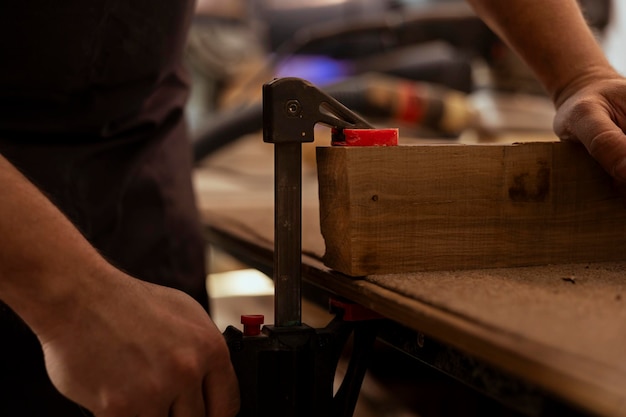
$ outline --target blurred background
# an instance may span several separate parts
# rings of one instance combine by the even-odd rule
[[[292,76],[308,79],[372,122],[401,128],[402,137],[422,137],[468,141],[509,140],[507,132],[514,132],[517,138],[527,133],[536,137],[551,134],[552,106],[529,70],[474,14],[464,0],[232,0],[228,2],[213,0],[199,0],[197,14],[189,41],[187,60],[193,75],[193,91],[188,113],[197,151],[200,157],[260,127],[258,102],[262,84],[275,77]],[[619,48],[624,37],[624,5],[610,0],[579,0],[588,21],[616,67],[622,71],[626,66],[626,58]]]

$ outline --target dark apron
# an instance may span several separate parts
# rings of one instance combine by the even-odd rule
[[[186,76],[180,64],[186,34],[193,9],[193,0],[65,0],[61,2],[4,0],[0,9],[0,153],[13,163],[63,211],[94,246],[113,264],[137,278],[183,290],[208,308],[205,280],[204,246],[191,183],[191,152],[184,125],[183,110],[188,88]],[[40,345],[31,331],[4,305],[0,303],[0,417],[82,416],[83,412],[54,389],[46,375]]]

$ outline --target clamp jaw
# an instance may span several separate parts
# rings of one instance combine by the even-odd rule
[[[263,138],[264,142],[277,144],[294,142],[298,143],[313,142],[314,126],[318,123],[324,124],[334,129],[332,133],[341,135],[341,131],[346,128],[355,129],[373,129],[371,125],[358,115],[330,96],[324,93],[307,81],[296,78],[283,78],[273,80],[263,86]]]
[[[263,85],[263,142],[274,143],[275,191],[275,248],[274,253],[275,325],[265,325],[259,334],[247,335],[230,325],[224,333],[239,382],[241,397],[240,417],[266,416],[279,417],[352,417],[369,357],[377,334],[376,325],[370,321],[348,321],[342,307],[333,321],[322,329],[315,329],[301,323],[301,237],[302,143],[314,141],[314,124],[321,123],[333,128],[334,139],[341,140],[343,129],[369,129],[371,125],[337,101],[319,90],[308,82],[297,78],[282,78]],[[346,375],[337,394],[333,395],[333,382],[338,362],[351,333],[354,339],[352,355]]]

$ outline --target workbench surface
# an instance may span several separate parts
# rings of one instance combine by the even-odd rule
[[[593,415],[626,416],[626,263],[576,264],[500,269],[425,272],[352,278],[329,270],[321,261],[325,246],[319,228],[317,185],[311,149],[305,145],[303,177],[303,276],[304,280],[370,308],[395,322],[426,335],[426,342],[430,338],[465,353],[533,386],[564,403]],[[257,266],[271,268],[273,248],[273,147],[254,136],[223,149],[201,162],[196,172],[195,181],[202,216],[210,242]]]

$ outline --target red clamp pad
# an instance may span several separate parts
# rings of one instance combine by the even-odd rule
[[[338,146],[398,146],[398,128],[386,128],[384,129],[343,129],[344,141],[333,142],[333,145]]]
[[[360,321],[380,319],[385,317],[369,309],[358,304],[346,301],[339,300],[331,297],[329,302],[331,311],[337,309],[343,310],[343,320],[348,321]]]
[[[241,322],[244,326],[243,331],[244,336],[258,336],[261,332],[261,326],[264,322],[264,315],[241,315]]]

